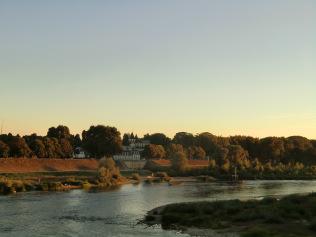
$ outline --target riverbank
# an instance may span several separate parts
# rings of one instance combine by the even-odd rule
[[[56,172],[22,173],[13,173],[2,175],[0,175],[0,195],[3,194],[3,195],[12,194],[19,192],[40,191],[65,191],[75,189],[105,189],[114,187],[126,184],[131,183],[131,180],[126,178],[127,177],[119,176],[109,179],[105,182],[100,182],[98,172],[94,171],[85,172],[81,171],[79,172]]]
[[[171,185],[176,185],[180,183],[179,181],[173,182],[167,174],[158,172],[151,177],[152,173],[147,171],[143,171],[139,173],[135,173],[132,171],[122,171],[116,170],[115,172],[103,170],[102,172],[100,169],[93,171],[73,171],[59,172],[61,171],[39,172],[13,173],[0,173],[0,195],[12,194],[17,192],[40,191],[65,191],[73,189],[100,190],[106,190],[127,184],[137,184],[144,183],[148,184],[168,182]]]
[[[197,235],[197,230],[204,236],[208,236],[209,230],[215,231],[221,235],[228,233],[245,237],[267,237],[286,237],[290,236],[295,237],[311,237],[316,235],[316,193],[303,196],[301,195],[292,195],[284,197],[280,199],[272,198],[265,198],[261,200],[255,200],[243,201],[237,200],[206,202],[180,203],[167,205],[153,209],[146,216],[144,222],[149,225],[156,224],[161,224],[163,229],[172,229],[185,231],[193,235]]]
[[[0,173],[21,173],[44,172],[57,172],[80,171],[93,171],[97,170],[99,165],[98,160],[94,159],[52,159],[22,158],[0,158]]]

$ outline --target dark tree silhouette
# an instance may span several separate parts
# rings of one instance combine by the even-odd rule
[[[125,146],[128,146],[129,144],[129,135],[125,133],[123,136],[122,144]]]
[[[9,156],[10,152],[10,147],[5,143],[0,140],[0,158],[7,158]]]
[[[176,133],[172,141],[172,142],[176,144],[180,144],[184,147],[187,148],[194,145],[195,143],[195,136],[194,138],[193,134],[185,132],[180,132]]]
[[[66,126],[60,125],[56,127],[50,127],[47,133],[47,137],[55,138],[60,139],[70,139],[71,137],[70,131],[68,127]]]
[[[165,134],[161,133],[155,133],[150,135],[148,134],[144,136],[144,139],[149,140],[151,144],[160,145],[164,146],[164,147],[168,145],[169,143],[170,145],[171,139],[166,136]]]
[[[92,157],[100,158],[106,156],[112,156],[115,154],[119,153],[122,149],[122,141],[120,136],[120,132],[114,127],[105,126],[101,125],[96,125],[98,126],[91,126],[88,131],[83,131],[82,135],[82,139],[83,147],[89,152]]]

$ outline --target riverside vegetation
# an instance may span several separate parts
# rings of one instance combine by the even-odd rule
[[[243,201],[237,200],[206,202],[186,203],[172,204],[154,209],[148,213],[144,222],[150,225],[160,223],[164,229],[172,229],[185,230],[192,227],[204,229],[214,229],[220,232],[230,232],[237,233],[244,237],[299,237],[297,236],[311,237],[316,235],[316,194],[314,193],[305,196],[295,195],[287,196],[279,199],[268,197],[261,200],[255,200]]]
[[[38,174],[31,175],[11,174],[4,176],[0,176],[0,194],[10,194],[18,192],[33,191],[64,191],[72,189],[105,189],[118,186],[128,182],[128,179],[122,176],[119,170],[115,165],[115,163],[112,158],[102,158],[99,163],[99,167],[98,171],[94,172],[81,172],[71,173],[67,176],[67,172],[61,172],[60,175],[56,174],[52,175]]]
[[[172,139],[161,133],[147,134],[140,138],[132,133],[121,135],[117,128],[103,125],[91,126],[88,130],[84,130],[81,135],[77,134],[71,134],[67,126],[61,125],[49,128],[46,136],[40,136],[36,134],[26,135],[22,137],[18,135],[6,134],[0,135],[0,157],[16,157],[61,158],[65,159],[73,157],[77,147],[83,147],[87,155],[98,159],[105,157],[110,157],[121,152],[123,145],[129,145],[130,140],[148,140],[151,144],[146,146],[142,156],[145,160],[162,159],[170,160],[172,164],[170,169],[166,170],[155,167],[146,167],[154,171],[165,171],[174,176],[199,175],[208,175],[225,179],[231,175],[236,167],[241,178],[246,179],[309,179],[316,178],[316,141],[301,136],[256,138],[248,136],[238,136],[222,137],[206,132],[194,135],[186,132],[177,132]],[[200,169],[190,169],[187,160],[209,160],[208,168]]]

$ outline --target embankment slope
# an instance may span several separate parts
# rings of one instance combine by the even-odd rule
[[[86,171],[97,170],[98,166],[98,161],[94,159],[37,159],[31,158],[33,159],[25,158],[0,158],[0,173],[16,173],[39,172],[48,172],[79,171]]]

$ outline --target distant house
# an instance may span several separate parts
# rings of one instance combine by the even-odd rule
[[[137,161],[142,160],[142,159],[141,155],[145,147],[146,146],[150,144],[151,143],[147,140],[141,139],[129,139],[128,141],[129,145],[127,146],[123,146],[123,150],[122,153],[112,156],[115,161]]]
[[[82,148],[80,147],[76,147],[74,150],[74,152],[73,157],[78,159],[82,159],[89,158],[89,156],[87,152]]]

